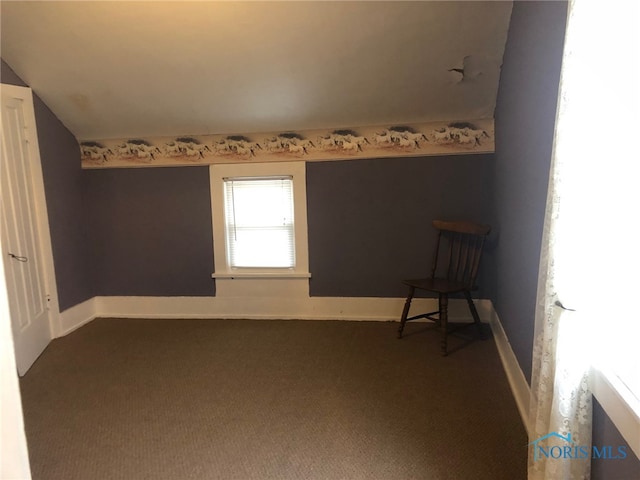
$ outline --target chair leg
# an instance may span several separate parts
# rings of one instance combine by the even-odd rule
[[[463,291],[466,299],[477,329],[480,338],[485,338],[480,318],[470,293],[469,291]]]
[[[439,296],[439,314],[441,334],[441,348],[443,356],[447,356],[447,335],[448,313],[448,295],[445,293],[441,293]]]
[[[412,299],[414,295],[415,291],[415,287],[409,286],[409,293],[406,299],[401,318],[400,325],[398,331],[397,338],[400,339],[402,338],[403,329],[404,329],[407,319]]]

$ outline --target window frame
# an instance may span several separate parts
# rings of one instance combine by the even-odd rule
[[[259,278],[310,278],[309,268],[306,199],[306,167],[304,162],[273,162],[271,163],[232,164],[211,164],[210,169],[211,203],[212,213],[214,258],[214,270],[213,279]],[[232,267],[228,262],[226,231],[224,185],[224,179],[229,178],[249,178],[274,177],[276,176],[290,176],[293,181],[295,264],[294,268],[254,267]]]
[[[591,375],[591,386],[593,394],[636,456],[640,457],[640,402],[636,392],[631,391],[613,369],[597,364],[592,366]]]

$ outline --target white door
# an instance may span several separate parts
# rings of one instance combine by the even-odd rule
[[[1,179],[1,207],[2,251],[14,340],[18,373],[24,375],[52,339],[49,306],[51,292],[48,288],[46,250],[42,240],[43,235],[49,236],[45,202],[43,210],[42,174],[38,149],[31,91],[27,88],[2,85],[2,142],[0,175]]]

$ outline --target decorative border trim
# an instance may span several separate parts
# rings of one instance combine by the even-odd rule
[[[209,135],[85,140],[80,142],[82,169],[103,168],[201,165],[225,163],[258,163],[304,161],[323,161],[388,157],[491,153],[495,150],[493,119],[477,119],[472,121],[436,122],[421,124],[359,127],[339,129],[274,132],[233,135]]]

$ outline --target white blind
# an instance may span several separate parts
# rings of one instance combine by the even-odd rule
[[[225,211],[228,262],[231,267],[277,268],[293,268],[295,264],[293,189],[293,177],[262,177],[256,178],[244,177],[224,178]]]

